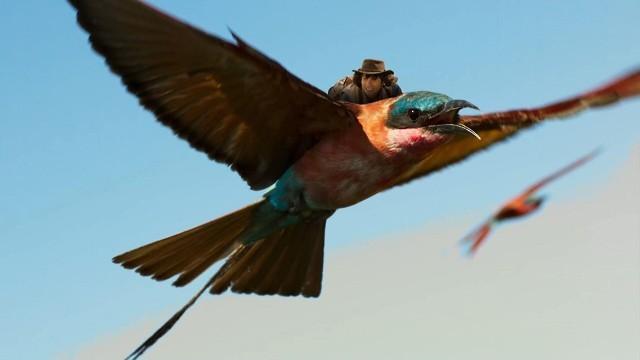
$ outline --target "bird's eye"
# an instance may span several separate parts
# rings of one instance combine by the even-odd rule
[[[420,115],[421,113],[421,111],[415,108],[412,108],[408,110],[408,115],[410,119],[415,121]]]

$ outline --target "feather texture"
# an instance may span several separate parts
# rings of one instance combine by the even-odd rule
[[[325,218],[313,220],[290,226],[273,234],[259,242],[239,247],[230,257],[214,278],[210,293],[219,294],[230,288],[233,292],[242,293],[256,293],[262,295],[279,295],[290,296],[301,295],[309,297],[316,297],[320,295],[322,275],[322,257],[324,242]]]
[[[264,202],[261,201],[202,225],[172,236],[146,245],[114,257],[113,261],[120,264],[126,268],[134,269],[143,276],[150,276],[157,280],[165,280],[179,274],[179,278],[173,284],[177,286],[186,285],[217,261],[225,257],[240,245],[237,238],[253,218],[254,211]]]
[[[90,34],[90,40],[95,50],[104,56],[111,69],[121,77],[128,90],[138,97],[142,105],[155,114],[158,120],[172,129],[179,136],[214,160],[227,163],[245,179],[253,189],[261,189],[270,185],[315,142],[320,134],[348,127],[355,122],[355,118],[346,106],[332,100],[324,93],[293,75],[276,62],[250,46],[234,34],[235,45],[177,20],[139,1],[133,0],[94,0],[88,1],[68,0],[77,10],[78,23]]]

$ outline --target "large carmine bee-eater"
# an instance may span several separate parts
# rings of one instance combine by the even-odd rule
[[[467,235],[461,240],[461,244],[465,252],[470,255],[475,255],[480,247],[485,241],[491,231],[492,227],[507,220],[518,218],[528,215],[540,208],[546,197],[536,194],[540,189],[556,179],[579,167],[592,159],[597,155],[598,151],[596,150],[582,157],[570,164],[540,180],[526,189],[519,195],[511,199],[487,220],[476,229]]]
[[[185,286],[217,261],[227,258],[226,262],[200,292],[130,356],[137,357],[166,332],[206,289],[216,295],[228,289],[240,293],[319,296],[321,288],[325,223],[335,210],[355,204],[379,192],[429,174],[507,138],[546,119],[565,116],[587,108],[603,106],[640,93],[640,71],[629,74],[591,92],[543,107],[470,116],[458,116],[460,109],[476,106],[439,93],[419,91],[365,105],[358,105],[333,101],[322,91],[298,78],[234,34],[235,43],[213,36],[173,18],[137,0],[68,0],[77,10],[78,23],[90,34],[90,43],[145,108],[194,148],[205,153],[213,160],[229,165],[256,191],[275,185],[261,201],[189,230],[116,256],[114,262],[157,280],[165,280],[177,275],[174,285]]]

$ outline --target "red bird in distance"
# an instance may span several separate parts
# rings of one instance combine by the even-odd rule
[[[506,220],[523,217],[530,214],[539,209],[546,197],[535,194],[537,191],[554,180],[566,174],[594,158],[600,151],[595,150],[561,169],[533,184],[522,193],[514,198],[510,200],[485,222],[472,232],[463,238],[460,242],[466,254],[472,256],[476,254],[480,246],[484,243],[490,232],[492,227]]]

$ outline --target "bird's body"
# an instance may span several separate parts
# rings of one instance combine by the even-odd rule
[[[532,197],[523,198],[519,197],[514,199],[507,204],[496,213],[493,218],[497,221],[501,221],[514,218],[518,218],[527,215],[536,210],[541,206],[542,202],[542,198]]]
[[[447,136],[430,132],[423,128],[405,128],[399,129],[389,128],[386,124],[389,114],[398,99],[393,98],[377,102],[365,107],[351,106],[356,109],[358,123],[351,127],[328,135],[307,151],[283,176],[277,183],[276,188],[289,188],[303,191],[301,194],[309,208],[331,210],[350,206],[392,186],[396,177],[421,160],[432,150],[449,138]]]
[[[228,289],[242,293],[319,296],[321,289],[325,222],[337,209],[355,204],[377,193],[427,175],[464,159],[544,120],[567,115],[591,107],[603,106],[640,93],[640,72],[631,73],[593,91],[543,107],[490,113],[473,116],[459,116],[460,109],[476,107],[468,102],[432,92],[418,91],[364,105],[355,105],[332,100],[327,94],[300,79],[232,33],[235,42],[225,41],[167,15],[137,0],[68,0],[77,11],[78,22],[90,35],[91,44],[139,101],[177,135],[213,160],[229,165],[253,190],[262,190],[276,184],[263,200],[194,228],[116,256],[114,261],[160,281],[177,276],[174,285],[185,286],[216,262],[226,258],[226,262],[197,295],[131,355],[137,357],[166,333],[203,292],[220,293]]]

